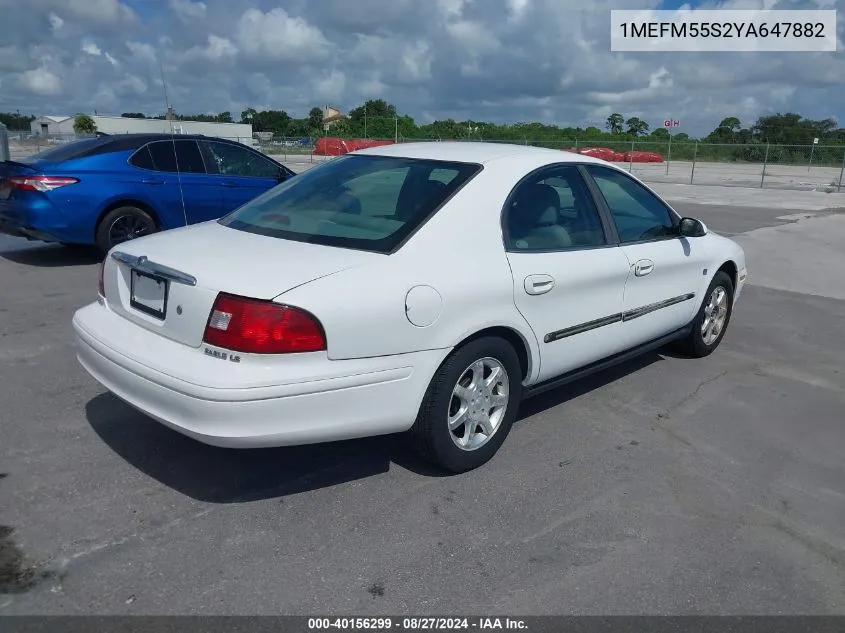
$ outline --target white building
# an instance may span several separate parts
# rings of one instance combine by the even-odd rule
[[[184,120],[141,119],[112,116],[90,115],[98,131],[110,135],[133,133],[168,133],[172,131],[178,134],[199,134],[212,137],[226,138],[249,144],[253,141],[252,124],[207,122]],[[30,123],[32,133],[41,136],[59,135],[67,136],[76,134],[73,129],[75,116],[42,116]]]
[[[31,122],[31,132],[35,135],[41,136],[56,135],[70,135],[74,134],[73,126],[74,122],[74,117],[66,116],[57,116],[49,115],[37,118]]]

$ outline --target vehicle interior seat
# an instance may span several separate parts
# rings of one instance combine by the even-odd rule
[[[509,212],[508,225],[511,240],[515,248],[537,250],[564,248],[573,245],[568,231],[560,223],[560,198],[556,190],[549,185],[539,183],[530,186],[515,200]]]

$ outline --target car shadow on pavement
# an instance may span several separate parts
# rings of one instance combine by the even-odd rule
[[[517,421],[520,421],[542,412],[560,405],[612,383],[626,376],[637,372],[668,357],[676,357],[674,353],[664,348],[655,351],[649,352],[628,361],[573,382],[525,400],[522,404]]]
[[[170,488],[197,500],[213,503],[239,503],[287,496],[362,479],[387,472],[392,464],[425,476],[442,476],[446,474],[429,465],[420,458],[397,435],[293,447],[258,449],[230,449],[208,446],[178,433],[142,414],[109,393],[102,393],[86,404],[87,419],[95,432],[112,450],[136,468]]]
[[[86,404],[87,419],[95,432],[112,450],[136,468],[170,488],[197,500],[213,503],[237,503],[282,497],[341,484],[389,472],[391,464],[426,477],[443,477],[449,474],[429,464],[417,455],[400,436],[393,435],[338,442],[293,447],[258,449],[230,449],[208,446],[175,432],[134,409],[109,393],[102,393]],[[520,406],[519,421],[602,387],[665,358],[662,349],[527,400]]]
[[[42,245],[28,248],[11,250],[0,253],[0,257],[12,262],[29,266],[48,268],[93,265],[102,261],[103,257],[94,247],[67,247],[59,245]]]

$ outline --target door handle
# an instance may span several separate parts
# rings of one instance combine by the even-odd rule
[[[643,276],[647,275],[653,271],[654,267],[653,261],[644,259],[639,261],[635,263],[634,268],[634,272],[635,276]]]
[[[534,274],[526,277],[524,281],[524,288],[527,294],[532,295],[539,295],[550,291],[555,286],[555,280],[551,275],[545,274]]]
[[[237,183],[230,181],[223,181],[222,186],[230,188],[235,188],[239,186]]]
[[[158,185],[164,184],[164,181],[159,179],[151,178],[146,178],[141,181],[143,184]]]

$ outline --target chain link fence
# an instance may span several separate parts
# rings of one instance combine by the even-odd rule
[[[835,192],[845,191],[845,146],[840,145],[721,144],[690,141],[658,140],[649,139],[616,141],[577,138],[548,140],[483,138],[476,133],[454,141],[466,141],[507,143],[589,153],[613,162],[647,182],[712,185]],[[316,136],[285,136],[258,133],[255,138],[230,138],[253,147],[281,162],[297,164],[321,162],[335,157],[319,155]],[[8,138],[12,160],[37,153],[55,145],[74,141],[86,137],[74,134],[40,136],[27,132],[8,131]],[[391,138],[368,138],[374,140],[406,142],[445,142],[453,139],[404,137],[400,134]],[[646,158],[645,154],[651,154],[647,158],[659,162],[638,162]]]

